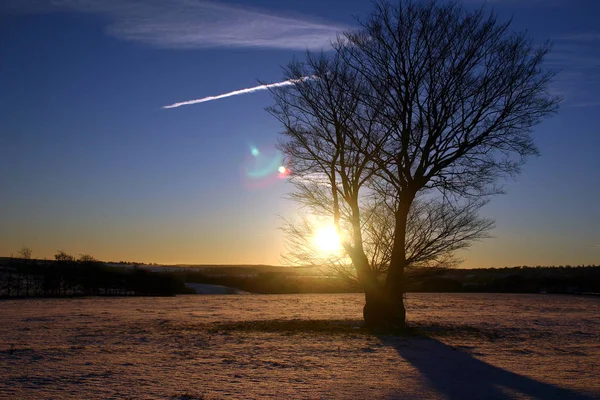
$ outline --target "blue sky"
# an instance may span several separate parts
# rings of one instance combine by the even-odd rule
[[[304,54],[305,49],[324,50],[335,33],[356,25],[353,16],[366,16],[371,9],[370,1],[195,1],[191,0],[159,1],[64,0],[58,1],[4,0],[0,9],[0,256],[16,253],[23,244],[33,248],[34,256],[51,258],[58,248],[76,255],[86,253],[105,260],[132,260],[163,263],[279,263],[284,248],[277,215],[293,215],[296,206],[282,197],[293,188],[281,179],[254,182],[244,174],[253,145],[267,154],[282,127],[264,110],[272,101],[265,91],[166,110],[165,105],[255,86],[259,82],[279,82],[282,77],[281,66]],[[489,0],[501,19],[513,17],[513,29],[527,30],[538,43],[550,39],[555,43],[546,65],[561,71],[551,89],[565,98],[558,114],[537,127],[534,134],[542,156],[530,159],[520,176],[506,184],[507,195],[495,197],[483,212],[497,221],[494,237],[461,254],[467,267],[551,264],[600,263],[600,160],[600,94],[600,3],[594,0]],[[469,0],[467,7],[478,7],[483,3]]]

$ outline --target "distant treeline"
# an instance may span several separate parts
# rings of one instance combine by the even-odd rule
[[[415,269],[407,272],[406,292],[493,292],[524,293],[600,293],[600,266],[588,266],[525,267],[477,269]],[[299,275],[295,275],[293,271],[287,272],[284,267],[278,272],[260,272],[253,274],[240,273],[236,274],[227,273],[205,274],[198,272],[179,272],[178,277],[186,282],[207,283],[235,287],[249,292],[270,294],[283,293],[315,293],[362,292],[358,286],[344,279]],[[228,271],[224,268],[220,271]]]
[[[92,259],[77,260],[73,259],[50,261],[18,259],[14,259],[0,266],[0,297],[58,297],[147,295],[158,296],[189,292],[181,281],[175,278],[174,274],[152,272],[139,268],[134,267],[130,268],[112,267]]]
[[[419,271],[415,271],[415,279],[411,279],[408,285],[409,291],[418,292],[494,292],[523,293],[563,293],[567,294],[588,293],[600,293],[600,266],[585,266],[531,267],[525,266],[506,268],[468,269],[457,269],[443,270],[429,274]]]
[[[292,268],[272,267],[209,268],[205,270],[194,268],[153,268],[124,265],[116,266],[97,261],[87,255],[76,259],[60,251],[53,261],[12,258],[0,259],[0,297],[55,297],[88,296],[166,295],[194,293],[184,283],[214,284],[237,288],[251,293],[274,294],[360,292],[360,288],[345,279],[301,274]],[[406,292],[499,292],[522,293],[600,293],[600,266],[527,267],[520,267],[493,269],[419,269],[407,272]]]

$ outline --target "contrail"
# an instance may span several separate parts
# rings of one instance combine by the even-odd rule
[[[176,108],[181,106],[194,104],[206,102],[220,99],[233,96],[245,94],[252,93],[257,91],[266,90],[270,88],[288,86],[305,81],[310,79],[314,79],[314,76],[307,76],[297,79],[292,79],[280,82],[269,84],[265,84],[249,88],[243,89],[238,90],[223,94],[215,96],[210,96],[198,99],[175,103],[170,105],[163,106],[162,108],[165,109]]]

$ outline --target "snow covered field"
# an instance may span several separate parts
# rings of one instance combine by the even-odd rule
[[[410,294],[407,300],[409,320],[431,337],[399,337],[371,334],[355,329],[361,316],[363,297],[357,294],[313,294],[307,295],[180,296],[171,298],[112,298],[20,300],[0,301],[0,399],[219,399],[223,398],[390,399],[600,399],[600,298],[570,296],[491,294]],[[312,330],[288,331],[285,327],[309,325],[296,320],[337,320],[330,326],[344,328],[326,332]]]

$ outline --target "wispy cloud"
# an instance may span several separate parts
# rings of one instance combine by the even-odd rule
[[[337,34],[346,29],[344,25],[321,21],[309,17],[276,15],[262,11],[214,2],[198,0],[49,0],[1,0],[0,12],[40,12],[71,11],[106,15],[111,21],[107,29],[107,33],[121,39],[137,41],[159,47],[172,48],[242,47],[293,49],[326,49]]]
[[[577,32],[559,35],[553,37],[554,43],[552,51],[547,57],[550,63],[560,67],[572,67],[568,70],[579,70],[592,67],[593,68],[600,66],[600,53],[597,48],[600,43],[600,32],[591,32]]]
[[[190,100],[176,103],[168,105],[161,107],[165,109],[175,108],[186,105],[190,105],[200,103],[221,99],[233,96],[252,93],[258,91],[266,90],[270,88],[289,86],[296,84],[309,79],[314,79],[314,77],[306,77],[299,79],[293,79],[275,83],[269,84],[265,84],[249,88],[234,91],[219,95],[214,96],[210,96],[198,99]]]
[[[600,50],[600,32],[594,31],[564,33],[553,37],[554,43],[552,50],[546,58],[547,64],[554,69],[559,71],[555,84],[555,90],[562,91],[567,102],[570,107],[590,107],[600,105],[600,100],[597,93],[600,88]]]
[[[549,7],[555,7],[564,5],[566,0],[465,0],[466,3],[483,4],[508,4],[513,5],[524,6]]]
[[[585,32],[570,34],[559,36],[555,39],[564,40],[587,41],[599,41],[600,39],[600,32],[594,31],[587,31],[589,32]]]
[[[576,107],[580,108],[587,107],[599,107],[600,105],[600,101],[596,102],[586,102],[571,104],[571,107]]]

